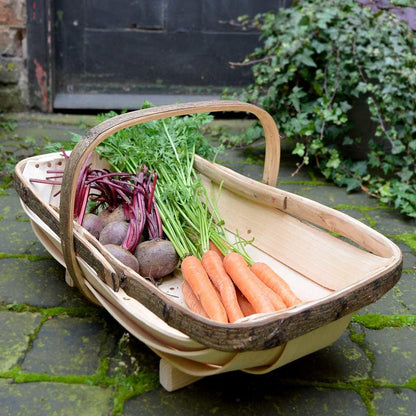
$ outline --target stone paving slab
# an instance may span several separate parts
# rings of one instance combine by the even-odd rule
[[[373,378],[378,381],[396,385],[403,384],[416,375],[416,328],[412,327],[406,327],[402,328],[384,328],[380,330],[365,329],[365,340],[369,350],[374,354],[374,364],[372,374]]]
[[[375,228],[381,233],[385,235],[397,235],[409,232],[416,232],[416,224],[414,219],[406,218],[396,211],[391,209],[382,209],[380,210],[374,211],[369,214],[375,222]]]
[[[0,310],[0,326],[2,335],[0,338],[0,372],[4,372],[11,369],[14,366],[23,358],[25,353],[29,349],[30,336],[34,335],[35,331],[41,320],[41,315],[37,313],[32,313],[26,312],[18,313],[2,310]]]
[[[61,316],[52,318],[43,324],[30,350],[27,354],[22,364],[23,371],[30,373],[43,373],[53,375],[90,375],[96,372],[100,363],[101,358],[108,355],[114,347],[115,341],[112,336],[106,330],[104,324],[94,319]]]
[[[107,416],[111,415],[112,403],[112,398],[113,394],[111,390],[98,387],[79,384],[72,384],[48,382],[42,382],[15,384],[12,380],[4,379],[0,379],[0,415],[5,416],[51,416],[55,415],[64,416]]]
[[[275,375],[276,379],[280,379],[293,383],[297,381],[308,382],[319,382],[332,383],[337,382],[348,383],[358,379],[366,379],[370,374],[372,367],[372,363],[359,345],[351,340],[349,330],[346,330],[334,344],[307,356],[293,362],[277,370]]]
[[[143,416],[157,416],[161,415],[180,416],[210,416],[214,414],[232,416],[287,416],[300,415],[304,416],[323,415],[367,416],[367,410],[358,394],[348,390],[334,390],[314,387],[296,386],[287,386],[269,382],[266,377],[262,376],[263,380],[259,380],[254,376],[248,376],[243,374],[235,375],[220,375],[213,379],[206,379],[186,389],[171,394],[161,390],[148,393],[128,401],[125,405],[124,416],[131,416],[139,414]]]
[[[398,389],[394,390],[390,389],[376,389],[374,395],[375,396],[374,401],[376,414],[379,416],[414,416],[416,409],[416,392],[410,389]]]
[[[15,303],[20,303],[27,304],[38,307],[75,306],[80,306],[88,304],[84,297],[74,288],[69,287],[65,282],[65,269],[57,262],[53,259],[38,260],[32,261],[25,258],[5,258],[0,261],[0,301],[6,304]]]
[[[282,155],[279,187],[338,209],[385,234],[399,245],[403,253],[404,272],[398,284],[377,302],[358,311],[355,318],[364,318],[363,323],[353,322],[334,344],[265,375],[259,376],[236,372],[206,378],[173,393],[167,393],[158,383],[158,357],[145,345],[128,334],[105,310],[94,307],[74,289],[64,283],[64,270],[49,254],[37,240],[21,207],[16,193],[10,187],[0,195],[0,345],[0,414],[9,416],[55,415],[202,415],[288,415],[292,416],[353,415],[413,415],[416,407],[416,326],[410,318],[416,319],[416,249],[409,241],[400,237],[415,232],[415,221],[406,219],[392,209],[380,206],[376,200],[361,192],[347,194],[344,189],[328,184],[321,176],[303,168],[296,177],[291,175],[296,168],[287,155]],[[43,116],[35,119],[22,117],[18,120],[19,130],[7,137],[0,135],[0,141],[29,155],[31,150],[21,135],[33,135],[38,145],[47,139],[57,140],[67,137],[67,133],[82,127],[77,124],[61,123]],[[237,171],[256,180],[261,180],[263,168],[261,161],[264,150],[260,145],[246,150],[227,150],[219,160]],[[371,314],[408,319],[406,327],[382,326],[377,330],[367,328],[364,321]]]
[[[29,220],[22,207],[18,196],[13,188],[9,188],[6,193],[0,194],[0,233],[2,237],[0,240],[0,252],[18,254],[28,254],[35,256],[51,257],[47,250],[42,246],[32,230]]]

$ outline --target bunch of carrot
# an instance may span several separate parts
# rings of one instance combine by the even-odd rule
[[[184,278],[182,289],[185,301],[190,309],[203,316],[222,323],[231,323],[246,316],[256,313],[263,313],[281,310],[301,303],[300,299],[295,295],[287,283],[265,263],[259,262],[254,263],[250,266],[242,254],[235,252],[230,252],[224,256],[218,251],[211,249],[204,253],[201,260],[195,256],[188,256],[183,259],[181,267]]]

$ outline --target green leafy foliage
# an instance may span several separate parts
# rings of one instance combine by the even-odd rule
[[[146,168],[157,173],[157,184],[154,193],[164,232],[174,246],[181,260],[188,255],[200,256],[209,249],[210,240],[221,250],[225,252],[231,247],[250,260],[243,247],[247,242],[237,236],[236,242],[232,244],[227,240],[223,222],[216,208],[216,200],[213,200],[197,175],[193,163],[196,154],[213,162],[222,147],[213,147],[202,132],[202,128],[213,120],[213,116],[205,113],[155,120],[125,128],[114,133],[96,147],[95,151],[108,161],[115,171],[132,173],[146,165]],[[45,151],[56,151],[62,148],[69,150],[81,139],[81,135],[73,134],[73,140],[65,143],[52,143]],[[118,114],[111,111],[99,116],[98,123],[107,120]],[[145,103],[143,108],[151,107],[151,103]]]
[[[327,178],[350,191],[362,189],[387,204],[391,204],[408,216],[416,218],[416,34],[394,14],[385,9],[376,13],[353,0],[332,0],[322,3],[310,0],[297,2],[290,8],[258,15],[252,20],[242,19],[243,24],[255,25],[261,32],[262,45],[253,51],[241,65],[251,65],[255,81],[242,92],[242,99],[262,106],[273,115],[283,136],[293,144],[293,153],[301,158],[299,168],[313,162]],[[351,110],[361,101],[369,114],[366,124],[374,127],[374,133],[366,137],[355,128]],[[358,146],[363,149],[359,157],[350,154]]]

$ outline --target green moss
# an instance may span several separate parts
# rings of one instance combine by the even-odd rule
[[[375,411],[373,406],[374,392],[374,388],[379,386],[370,378],[366,379],[355,380],[351,382],[343,382],[339,381],[331,383],[319,382],[305,383],[301,383],[298,385],[308,386],[312,386],[316,388],[334,389],[341,390],[350,390],[356,392],[360,396],[364,403],[366,407],[368,412],[368,416],[375,416]]]
[[[12,379],[16,383],[43,382],[56,382],[70,384],[81,384],[107,386],[112,386],[114,383],[112,379],[108,377],[102,377],[102,374],[84,375],[54,375],[43,373],[27,373],[23,371],[19,365],[17,365],[10,370],[0,373],[0,378],[5,378]]]
[[[132,355],[130,334],[125,331],[120,338],[117,347],[116,359],[118,364],[115,368],[114,379],[113,377],[115,390],[113,415],[121,415],[123,412],[124,403],[131,398],[157,388],[159,384],[157,370],[152,366],[146,365],[145,358]]]
[[[38,255],[26,254],[10,253],[0,252],[0,259],[17,258],[26,259],[30,261],[37,261],[42,260],[49,259],[53,258],[49,255],[44,255],[40,256]]]
[[[368,416],[375,416],[375,410],[373,405],[374,393],[374,382],[370,379],[364,379],[366,380],[361,380],[357,382],[352,385],[352,390],[359,394],[364,403],[366,407],[368,412]]]
[[[407,381],[407,382],[402,385],[402,387],[409,388],[415,391],[416,391],[416,376],[412,377]]]
[[[137,375],[126,377],[116,377],[114,385],[115,389],[113,415],[122,415],[123,411],[124,403],[131,398],[140,395],[157,388],[159,384],[158,378],[158,374],[142,372]]]
[[[416,233],[404,233],[402,234],[393,236],[394,239],[400,242],[403,242],[415,252],[416,252]]]
[[[382,329],[388,327],[399,327],[414,326],[416,323],[416,315],[390,315],[370,314],[365,315],[353,315],[352,322],[358,323],[370,329]]]
[[[364,217],[367,221],[370,227],[375,228],[376,228],[376,221],[366,212],[361,211],[361,213],[362,213]]]
[[[105,357],[101,362],[95,374],[91,375],[54,375],[43,373],[25,373],[18,364],[8,371],[0,372],[0,378],[9,379],[16,383],[47,382],[52,382],[68,384],[83,384],[91,386],[109,387],[114,388],[114,392],[113,415],[122,415],[125,401],[133,397],[157,388],[158,384],[158,377],[157,373],[149,373],[142,371],[136,374],[126,377],[118,374],[114,377],[107,376],[109,365],[109,360]]]
[[[360,332],[355,331],[352,325],[349,326],[350,332],[350,337],[351,341],[355,343],[363,350],[367,357],[370,361],[372,366],[374,365],[375,361],[375,357],[373,352],[368,348],[365,337],[365,333],[364,332],[358,333]]]
[[[334,207],[334,208],[339,210],[343,209],[348,210],[357,210],[361,212],[364,212],[376,210],[385,209],[385,208],[381,206],[377,207],[369,206],[353,205],[345,204],[339,204],[335,206]]]
[[[359,333],[355,331],[354,331],[352,327],[350,327],[350,338],[352,342],[356,343],[361,346],[362,345],[364,344],[365,340],[365,334],[363,333]]]
[[[23,303],[13,303],[2,306],[0,306],[0,310],[7,310],[17,312],[26,312],[39,313],[48,320],[50,317],[62,315],[73,317],[92,317],[99,318],[101,317],[102,309],[98,307],[93,306],[73,307],[54,307],[46,308],[38,307],[30,305]]]
[[[41,313],[42,309],[42,308],[37,307],[26,304],[23,304],[15,302],[15,303],[8,304],[3,306],[0,306],[0,310],[5,310],[17,312],[26,312],[37,313]]]

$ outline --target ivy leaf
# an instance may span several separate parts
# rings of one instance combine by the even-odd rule
[[[416,195],[416,112],[413,99],[416,95],[416,36],[409,25],[397,19],[390,10],[378,8],[376,13],[370,8],[361,5],[367,2],[352,0],[335,0],[325,3],[325,7],[315,0],[304,0],[294,3],[290,8],[281,8],[275,12],[269,12],[254,19],[265,43],[257,48],[253,58],[257,63],[253,67],[254,83],[246,89],[248,100],[259,104],[272,114],[289,142],[293,143],[294,153],[304,158],[313,155],[325,177],[352,190],[358,187],[358,182],[363,181],[368,185],[372,194],[381,195],[383,201],[412,217],[416,217],[416,205],[412,200]],[[362,155],[362,161],[350,161],[349,154],[351,147],[361,139],[363,144],[367,145],[368,135],[376,144],[368,143],[370,151]],[[352,129],[356,123],[355,129],[364,131],[359,138]],[[307,95],[299,95],[299,90]]]
[[[412,171],[408,168],[406,167],[401,170],[401,172],[397,175],[399,175],[403,182],[407,182],[413,176],[414,172],[415,171]]]
[[[359,189],[361,188],[361,184],[357,179],[352,177],[353,178],[347,178],[344,183],[345,183],[347,192],[350,192],[354,190]]]
[[[292,154],[298,155],[299,157],[303,157],[305,154],[305,150],[306,148],[304,143],[297,142],[299,143],[296,143],[295,147],[292,152]]]

